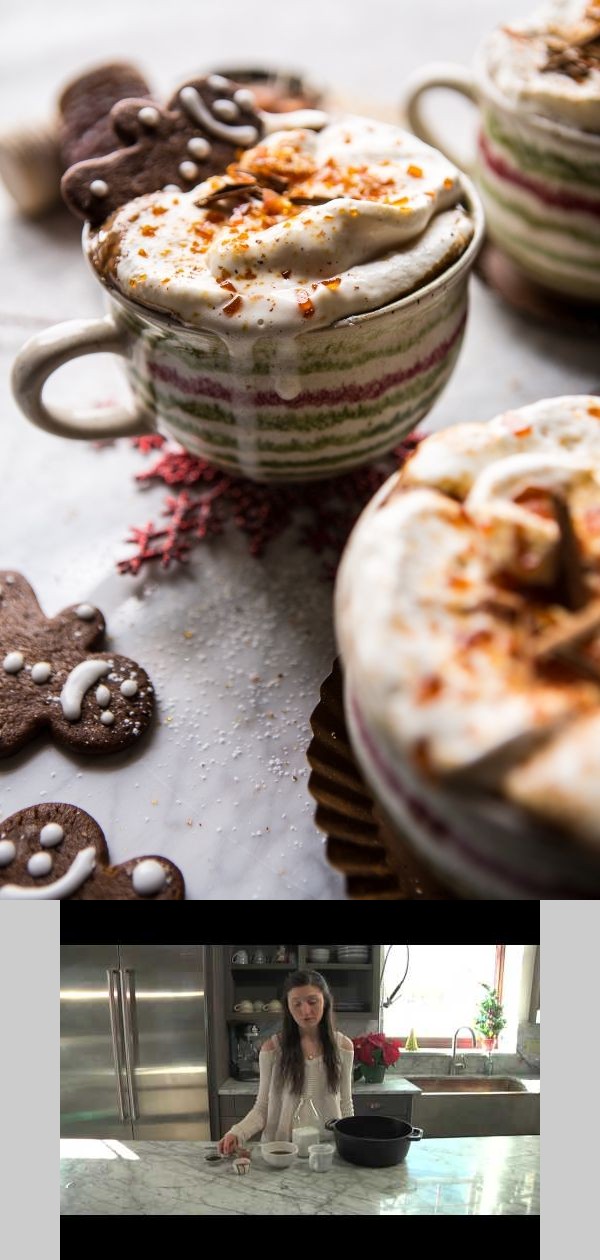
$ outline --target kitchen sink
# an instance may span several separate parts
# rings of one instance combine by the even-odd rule
[[[522,1081],[515,1078],[500,1077],[462,1076],[428,1077],[410,1078],[412,1083],[418,1086],[424,1093],[512,1093],[527,1092],[527,1087]]]
[[[538,1134],[540,1125],[539,1116],[540,1100],[539,1081],[504,1076],[492,1077],[480,1076],[413,1076],[408,1079],[423,1092],[414,1097],[412,1120],[414,1125],[423,1128],[426,1137],[531,1134]]]

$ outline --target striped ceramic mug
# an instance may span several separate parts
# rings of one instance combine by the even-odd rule
[[[476,59],[473,72],[457,65],[437,63],[416,72],[407,84],[404,106],[411,129],[420,138],[436,147],[473,176],[484,203],[488,235],[532,278],[549,289],[590,302],[600,301],[600,136],[523,110],[502,96],[486,71],[483,48]],[[452,152],[452,147],[426,118],[423,109],[424,96],[430,89],[449,88],[471,99],[479,108],[479,126],[476,157],[467,162]]]
[[[218,467],[260,481],[311,480],[349,470],[387,453],[425,416],[449,378],[458,354],[466,322],[469,274],[483,237],[483,211],[475,187],[466,179],[464,196],[474,220],[475,232],[465,252],[440,275],[413,294],[372,312],[346,318],[329,327],[292,336],[228,336],[188,326],[128,299],[102,281],[109,312],[103,319],[69,321],[31,338],[19,353],[13,368],[13,389],[20,407],[34,424],[59,436],[96,439],[160,431]],[[81,413],[48,405],[41,396],[45,382],[58,367],[79,355],[112,352],[124,358],[131,391],[130,405]]]

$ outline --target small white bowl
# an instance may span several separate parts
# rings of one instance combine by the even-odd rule
[[[295,1143],[283,1141],[275,1141],[261,1144],[261,1153],[266,1162],[275,1167],[286,1167],[292,1164],[296,1159],[298,1152],[298,1147]]]

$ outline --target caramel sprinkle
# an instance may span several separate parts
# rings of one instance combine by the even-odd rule
[[[304,319],[314,316],[315,311],[314,305],[308,294],[305,290],[298,290],[298,306]]]

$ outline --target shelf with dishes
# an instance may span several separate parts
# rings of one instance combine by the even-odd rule
[[[379,995],[380,946],[311,945],[261,946],[257,945],[227,946],[229,958],[226,977],[225,1000],[226,1019],[237,1024],[252,1022],[281,1013],[285,983],[293,970],[322,970],[328,980],[333,996],[335,1009],[341,1014],[358,1014],[377,1018]]]

